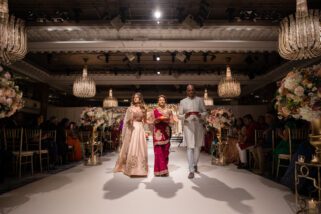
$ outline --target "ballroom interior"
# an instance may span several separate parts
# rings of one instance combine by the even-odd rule
[[[193,214],[198,212],[235,214],[302,213],[321,214],[321,0],[68,0],[0,0],[0,214],[98,213],[156,213],[175,212]],[[135,144],[135,118],[129,111],[138,106],[145,116],[139,121],[143,126],[142,138],[146,152],[146,176],[132,176],[115,170],[126,146],[124,134],[128,127],[132,133],[128,146]],[[194,163],[195,171],[189,169],[188,154],[190,148],[187,121],[191,117],[200,122],[201,140],[200,155],[198,162]],[[201,97],[204,114],[183,106],[183,99],[193,99]],[[165,160],[166,173],[158,175],[159,156]],[[156,117],[162,108],[170,111],[170,118]],[[160,155],[157,151],[166,142],[166,153]],[[161,137],[157,131],[160,124],[166,124]],[[137,167],[140,163],[125,163],[127,167]],[[193,95],[189,95],[189,88],[193,88]],[[167,103],[162,107],[161,98]]]

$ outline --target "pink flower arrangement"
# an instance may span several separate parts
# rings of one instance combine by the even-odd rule
[[[222,128],[229,128],[232,124],[234,120],[234,116],[231,110],[230,109],[220,108],[215,108],[217,109],[213,109],[207,117],[206,119],[208,127],[209,126],[217,129]]]
[[[22,99],[22,92],[20,91],[18,86],[17,86],[12,78],[10,73],[4,71],[3,67],[0,66],[0,118],[9,117],[12,115],[18,110],[22,108],[24,103]]]
[[[81,124],[85,125],[86,126],[93,126],[97,128],[98,127],[103,124],[108,123],[108,114],[100,107],[91,107],[93,108],[88,108],[84,109],[80,116],[81,120]]]
[[[321,64],[319,64],[314,66],[306,68],[300,69],[295,69],[287,74],[287,75],[281,82],[278,91],[277,91],[275,107],[278,112],[279,118],[283,118],[292,117],[298,119],[303,119],[309,121],[319,118],[321,115]]]

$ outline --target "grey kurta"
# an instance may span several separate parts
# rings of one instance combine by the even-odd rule
[[[179,112],[178,118],[182,120],[183,126],[184,140],[186,143],[188,148],[191,148],[200,147],[204,145],[204,136],[205,134],[204,123],[207,113],[203,99],[196,96],[192,99],[188,97],[180,101]],[[185,118],[185,114],[190,112],[198,112],[201,114],[201,118],[199,118],[195,115],[190,115],[186,120]]]

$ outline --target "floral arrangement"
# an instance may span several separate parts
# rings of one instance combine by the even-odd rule
[[[223,128],[228,128],[233,124],[234,120],[234,116],[231,110],[230,109],[220,108],[216,108],[212,110],[211,111],[209,115],[208,115],[206,119],[207,123],[208,126],[211,127],[218,129]]]
[[[279,89],[277,91],[275,107],[278,112],[279,118],[285,118],[292,117],[298,119],[303,119],[307,121],[311,121],[321,116],[321,64],[319,64],[314,66],[306,68],[299,69],[295,69],[287,74],[287,75],[280,83]]]
[[[178,109],[178,104],[166,104],[166,107],[173,111],[174,112],[176,112]],[[157,107],[159,105],[156,103],[154,104],[148,104],[147,107],[148,110],[151,110]]]
[[[80,116],[81,118],[81,124],[87,126],[92,126],[96,128],[97,128],[103,124],[106,123],[108,123],[108,114],[100,107],[91,107],[93,108],[88,108],[84,109]]]
[[[15,83],[9,72],[4,72],[3,67],[0,66],[0,118],[9,117],[15,113],[15,112],[23,107],[24,103],[22,99],[23,94],[19,89],[19,88]]]

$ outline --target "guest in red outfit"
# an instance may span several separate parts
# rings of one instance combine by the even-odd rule
[[[239,139],[239,143],[236,145],[239,152],[240,158],[240,163],[238,168],[246,168],[247,166],[247,159],[246,150],[249,149],[254,146],[255,142],[255,130],[259,128],[258,127],[257,123],[254,122],[252,115],[248,114],[244,116],[243,117],[243,121],[245,125],[241,130],[240,136]]]
[[[73,156],[72,154],[73,161],[77,161],[82,160],[82,151],[80,141],[78,136],[76,124],[74,122],[70,122],[69,127],[67,131],[67,144],[73,148]]]

